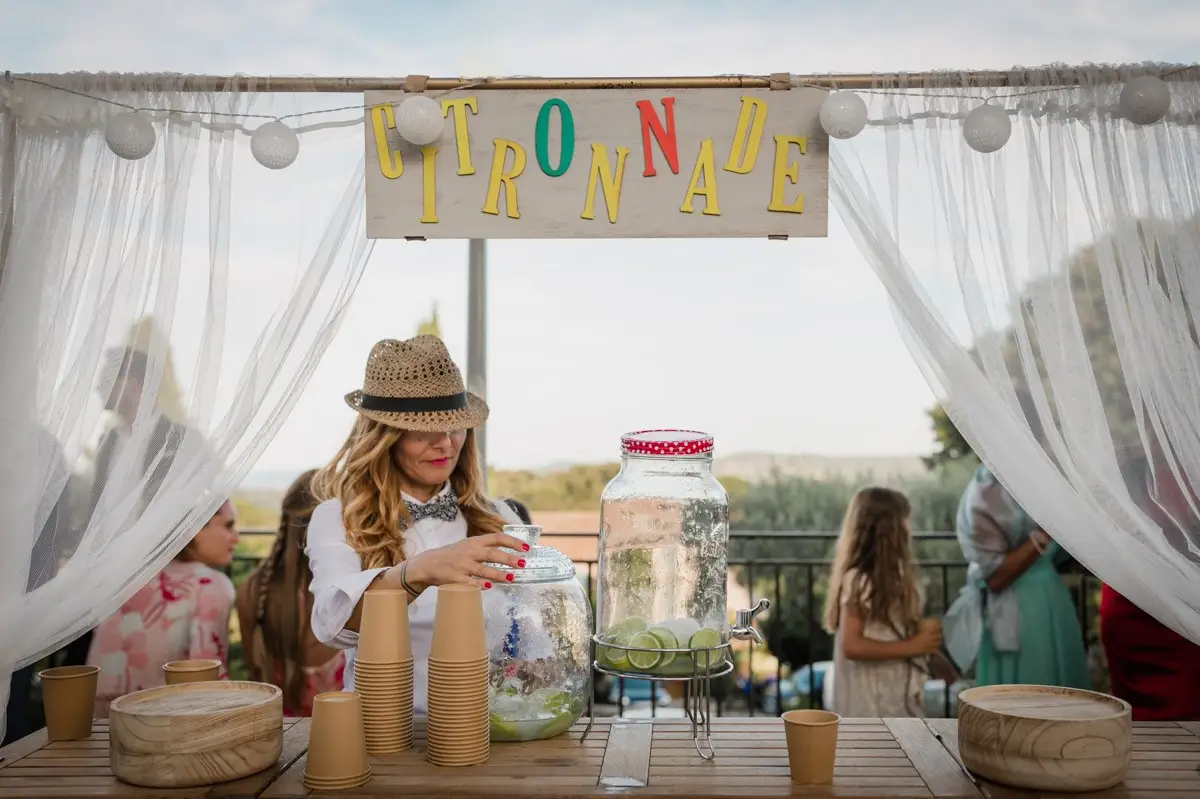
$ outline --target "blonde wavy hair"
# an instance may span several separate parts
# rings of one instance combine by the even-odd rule
[[[827,632],[834,633],[839,627],[843,592],[849,592],[854,610],[866,621],[877,621],[890,627],[901,626],[896,632],[907,636],[922,614],[923,606],[916,563],[907,522],[911,512],[910,502],[903,493],[882,487],[867,487],[859,490],[849,503],[837,543],[826,596],[823,625]],[[850,571],[855,572],[849,582],[846,578]]]
[[[331,461],[313,477],[312,490],[318,502],[337,498],[341,503],[347,543],[358,552],[363,570],[396,565],[404,561],[404,532],[411,522],[402,494],[401,473],[392,456],[392,450],[405,432],[360,415],[345,443]],[[468,430],[458,460],[449,480],[457,495],[460,510],[467,523],[467,536],[475,536],[501,532],[505,522],[490,504],[483,491],[480,458],[473,430]]]

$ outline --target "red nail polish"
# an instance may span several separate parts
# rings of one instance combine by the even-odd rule
[[[523,568],[526,566],[526,561],[523,559],[519,559],[518,562],[518,567]]]
[[[523,551],[529,551],[531,547],[527,544],[522,544]]]
[[[490,581],[486,581],[482,584],[484,589],[489,589],[492,587],[492,583]]]
[[[514,576],[511,572],[505,575],[506,582],[507,581],[511,582],[514,580]]]

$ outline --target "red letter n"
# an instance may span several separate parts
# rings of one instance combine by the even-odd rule
[[[669,167],[674,174],[679,174],[679,167],[673,106],[675,101],[674,96],[661,99],[665,112],[666,124],[665,128],[658,118],[650,100],[640,100],[636,102],[640,118],[643,143],[645,168],[642,176],[649,177],[657,174],[653,164],[650,135],[652,134],[667,161]]]

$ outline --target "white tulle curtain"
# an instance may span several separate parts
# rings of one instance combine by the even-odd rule
[[[1150,66],[1069,70],[1083,85],[1056,89],[1059,69],[1013,71],[1022,88],[991,90],[971,87],[969,78],[950,72],[939,85],[912,89],[880,81],[864,96],[870,110],[870,125],[853,140],[832,142],[831,188],[836,209],[891,295],[898,324],[953,422],[1026,510],[1088,569],[1165,624],[1200,643],[1200,349],[1197,338],[1200,288],[1200,70]],[[1165,70],[1172,97],[1167,118],[1141,127],[1121,117],[1120,94],[1125,77]],[[984,155],[967,147],[962,133],[964,116],[989,98],[1010,111],[1012,137],[1001,151]]]
[[[0,502],[4,518],[0,549],[0,698],[7,698],[10,670],[36,660],[91,628],[162,568],[222,504],[278,429],[330,340],[370,253],[364,231],[360,97],[277,95],[229,91],[182,91],[184,83],[151,85],[144,77],[97,75],[84,83],[85,92],[144,109],[157,131],[154,150],[140,161],[117,158],[105,142],[106,122],[127,109],[19,79],[0,87],[0,163],[0,186],[11,188],[14,201],[0,268]],[[287,117],[302,134],[299,160],[286,169],[268,170],[251,158],[249,133],[272,117],[346,105],[342,114]]]

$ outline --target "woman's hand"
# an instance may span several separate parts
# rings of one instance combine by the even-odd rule
[[[1030,535],[1029,539],[1032,543],[1039,553],[1043,553],[1052,540],[1049,534],[1044,530],[1036,527]]]
[[[520,553],[528,551],[530,547],[517,538],[501,533],[468,538],[450,545],[426,551],[408,560],[405,576],[409,587],[419,592],[428,587],[459,583],[476,583],[485,589],[490,588],[493,582],[512,581],[512,574],[483,564],[498,563],[514,568],[524,568],[525,560],[521,555],[504,552],[499,548],[504,547]]]

